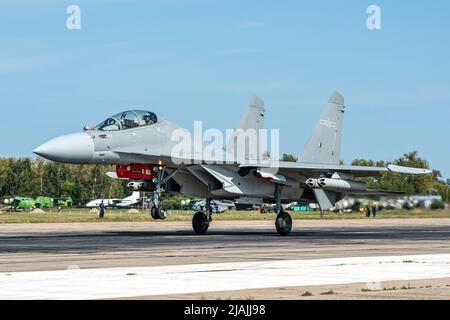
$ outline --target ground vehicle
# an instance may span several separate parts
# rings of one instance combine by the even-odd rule
[[[35,207],[38,208],[49,208],[54,206],[54,201],[53,199],[49,197],[39,196],[35,201]]]
[[[15,197],[11,203],[10,211],[17,211],[26,209],[30,209],[34,207],[35,205],[35,203],[34,199],[30,198],[22,197]]]
[[[70,207],[74,206],[73,205],[73,201],[71,197],[63,197],[61,198],[57,198],[53,199],[53,206]]]

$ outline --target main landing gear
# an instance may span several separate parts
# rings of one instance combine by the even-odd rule
[[[194,232],[198,235],[202,235],[206,234],[210,224],[212,220],[212,214],[211,201],[210,199],[206,199],[206,205],[205,212],[197,212],[193,217],[192,221],[192,225]]]
[[[278,233],[282,236],[287,236],[290,232],[292,228],[292,219],[289,213],[285,212],[281,212],[279,215],[278,213],[275,223],[276,228]]]
[[[277,184],[275,186],[275,194],[276,210],[277,216],[275,222],[275,226],[278,233],[282,236],[287,236],[290,232],[292,228],[292,219],[289,213],[285,212],[282,207],[281,202],[281,185]]]

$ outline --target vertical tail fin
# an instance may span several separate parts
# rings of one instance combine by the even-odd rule
[[[321,116],[320,119],[306,145],[303,152],[299,158],[298,162],[306,162],[328,164],[339,164],[340,158],[344,111],[344,98],[339,92],[334,92],[331,96],[326,107]]]
[[[259,138],[258,134],[259,130],[264,128],[264,119],[265,109],[264,102],[260,98],[255,96],[251,100],[244,113],[240,119],[235,129],[235,132],[230,138],[227,142],[227,146],[232,146],[232,149],[234,149],[234,154],[237,155],[237,141],[239,141],[238,137],[239,138],[245,137],[246,132],[250,130],[255,132]],[[253,159],[258,158],[262,151],[258,151],[259,154],[254,154],[250,150],[246,145],[246,153],[245,151],[246,158],[251,158]],[[259,141],[257,141],[256,145],[259,146]]]
[[[236,129],[240,129],[244,130],[253,129],[257,131],[264,128],[264,115],[265,111],[264,102],[260,98],[255,96],[251,100],[243,115],[240,119],[236,128]]]

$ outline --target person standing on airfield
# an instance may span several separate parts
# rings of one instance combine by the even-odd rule
[[[102,201],[99,207],[99,218],[103,220],[104,216],[105,208],[103,201]]]
[[[377,209],[377,207],[374,203],[372,206],[372,214],[374,218],[376,217]]]
[[[367,204],[365,208],[366,213],[366,217],[369,218],[370,216],[370,211],[371,213],[369,204]]]

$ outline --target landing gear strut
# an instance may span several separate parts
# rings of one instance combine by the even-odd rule
[[[198,235],[202,235],[206,234],[209,227],[210,223],[212,220],[212,214],[211,201],[210,199],[206,199],[206,201],[205,212],[197,212],[193,217],[192,221],[192,225],[194,232]]]
[[[277,184],[275,186],[275,197],[276,209],[277,217],[275,221],[275,224],[277,232],[282,236],[287,236],[290,232],[292,228],[292,219],[289,213],[285,212],[282,207],[281,202],[281,185]]]
[[[163,208],[162,206],[161,195],[164,191],[162,187],[164,174],[165,172],[165,168],[163,167],[154,167],[154,170],[156,174],[156,178],[154,178],[155,188],[153,192],[152,193],[152,202],[151,215],[153,219],[164,219],[168,217],[167,213]]]

